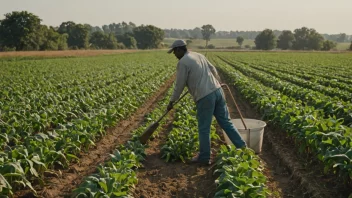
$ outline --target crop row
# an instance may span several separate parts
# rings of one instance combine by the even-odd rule
[[[198,132],[198,125],[196,117],[196,108],[192,99],[190,95],[187,95],[184,99],[180,101],[178,105],[174,116],[173,127],[168,136],[168,138],[165,144],[161,150],[162,156],[167,162],[171,161],[182,160],[184,163],[188,159],[199,149]],[[211,140],[215,142],[219,137],[216,133],[214,122],[211,127],[211,131],[210,136],[211,136]]]
[[[254,69],[246,65],[234,62],[231,60],[224,59],[221,57],[219,58],[243,73],[247,76],[251,76],[266,86],[271,87],[276,90],[277,90],[286,95],[301,101],[306,105],[313,106],[316,110],[321,109],[325,112],[325,117],[335,117],[338,119],[343,118],[345,125],[352,125],[352,103],[341,100],[340,98],[327,96],[317,91],[310,90],[280,79],[283,76],[287,75],[284,73],[277,73],[274,75],[267,74],[270,72],[271,73],[273,72],[266,69],[262,69],[267,72],[261,72],[260,69]]]
[[[349,53],[344,53],[339,54],[315,53],[244,53],[242,54],[233,55],[237,61],[242,61],[248,63],[253,63],[257,64],[262,65],[272,64],[278,67],[284,67],[289,68],[296,72],[304,72],[316,76],[320,76],[329,79],[336,79],[343,82],[350,83],[352,82],[351,77],[351,68],[350,70],[352,59]]]
[[[352,84],[351,86],[352,81],[347,83],[344,79],[340,80],[336,79],[335,78],[331,79],[324,77],[318,76],[314,74],[310,74],[306,71],[298,70],[293,69],[292,66],[286,65],[279,65],[276,63],[266,63],[265,65],[261,63],[239,61],[237,61],[243,64],[245,64],[251,67],[261,69],[266,68],[264,69],[273,70],[277,72],[284,73],[285,73],[296,76],[302,79],[318,84],[323,85],[327,87],[337,88],[346,91],[351,92],[352,90]]]
[[[257,107],[267,120],[269,120],[286,131],[296,139],[296,143],[301,153],[307,152],[318,158],[325,166],[325,172],[331,171],[337,174],[347,182],[352,180],[352,128],[342,125],[344,120],[332,118],[325,118],[325,114],[321,110],[317,110],[312,106],[303,105],[300,101],[296,101],[294,98],[287,96],[280,92],[264,85],[259,81],[254,78],[246,76],[225,62],[217,58],[211,56],[212,60],[227,77],[229,81],[234,83],[245,97],[249,100],[250,103]]]
[[[352,93],[348,91],[342,90],[338,88],[328,87],[322,86],[322,85],[315,82],[311,82],[310,80],[305,80],[301,78],[299,78],[295,75],[292,75],[287,73],[279,72],[265,66],[259,66],[256,64],[248,64],[238,63],[236,60],[235,62],[243,67],[251,67],[257,70],[259,70],[265,72],[270,76],[274,76],[283,80],[290,82],[299,86],[323,93],[324,94],[331,97],[337,97],[347,102],[352,100]],[[228,61],[228,57],[224,59],[227,59]],[[233,60],[230,61],[233,62]]]
[[[6,183],[6,188],[1,194],[10,195],[14,190],[26,187],[32,188],[31,183],[43,183],[45,172],[57,166],[66,168],[72,160],[78,161],[78,155],[82,150],[86,150],[106,133],[106,128],[113,126],[120,120],[127,117],[134,111],[171,76],[172,63],[160,60],[161,54],[140,53],[105,57],[69,59],[53,59],[37,61],[24,61],[6,63],[4,70],[13,75],[18,71],[19,75],[12,80],[13,85],[7,81],[0,80],[0,84],[5,86],[6,90],[1,90],[0,108],[0,178],[2,183]],[[96,80],[85,79],[89,76]],[[25,89],[27,85],[33,90]]]
[[[133,138],[124,145],[120,145],[110,156],[112,157],[103,165],[99,165],[96,173],[85,178],[83,182],[73,192],[74,197],[80,198],[81,197],[118,197],[127,196],[138,181],[136,170],[143,165],[141,163],[146,156],[145,151],[146,146],[145,146],[140,143],[138,138],[147,127],[158,119],[164,112],[168,103],[168,97],[166,97],[159,102],[157,108],[145,116],[144,123],[138,128],[132,132]],[[160,126],[154,133],[153,136],[157,135],[161,128]],[[167,96],[170,96],[172,89],[169,89]],[[166,122],[163,119],[160,124],[161,125]]]
[[[216,181],[217,187],[216,192],[214,197],[258,197],[267,197],[270,193],[265,185],[266,181],[266,177],[262,172],[263,168],[259,161],[259,159],[251,149],[236,149],[234,145],[229,146],[222,145],[219,152],[217,156],[216,169],[213,174],[219,174],[218,178]]]

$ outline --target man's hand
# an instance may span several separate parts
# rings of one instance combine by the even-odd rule
[[[167,107],[167,111],[170,111],[173,107],[173,102],[170,101]]]

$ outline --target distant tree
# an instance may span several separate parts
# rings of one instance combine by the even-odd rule
[[[269,50],[274,49],[276,47],[277,43],[276,37],[273,32],[273,31],[269,29],[266,29],[260,33],[255,39],[256,49]]]
[[[98,32],[93,32],[91,36],[89,41],[93,47],[97,48],[98,49],[105,49],[107,45],[106,44],[106,33],[97,31]]]
[[[323,48],[324,37],[318,33],[315,29],[310,29],[306,27],[301,27],[303,28],[297,29],[294,32],[295,40],[293,44],[293,49],[300,50],[308,49],[313,50],[321,50],[322,46]]]
[[[342,43],[346,41],[347,37],[348,36],[344,33],[340,33],[337,39],[337,43],[338,42]]]
[[[163,40],[164,38],[165,32],[161,29],[152,25],[142,25],[137,27],[133,29],[134,37],[137,41],[137,47],[140,49],[149,49],[158,48]]]
[[[68,35],[68,46],[72,48],[78,48],[80,49],[85,48],[83,49],[88,48],[89,38],[89,34],[88,27],[82,24],[75,24],[74,22],[70,21],[66,22],[63,22],[60,26],[58,30],[59,33],[64,34],[64,33]]]
[[[192,40],[186,40],[187,45],[190,45],[192,42]]]
[[[324,40],[323,36],[319,34],[319,33],[314,30],[312,31],[311,31],[309,36],[308,43],[308,49],[313,50],[321,50],[323,47]]]
[[[295,39],[294,34],[290,31],[286,30],[288,31],[283,31],[281,35],[279,36],[278,41],[278,48],[285,50],[290,49],[292,46]]]
[[[106,35],[106,48],[108,49],[112,49],[123,48],[125,47],[118,47],[117,39],[116,38],[114,34],[113,33],[109,33],[111,34]]]
[[[37,38],[37,34],[42,30],[40,25],[41,19],[37,16],[31,13],[24,11],[19,12],[15,11],[15,12],[5,14],[5,19],[1,20],[0,27],[0,42],[3,47],[11,48],[15,48],[17,50],[39,50],[41,43],[38,42],[43,38]]]
[[[67,41],[68,35],[66,34],[59,34],[58,31],[57,33],[53,27],[48,27],[44,25],[42,26],[43,38],[42,44],[40,47],[41,50],[65,50],[68,48]]]
[[[204,25],[200,28],[202,28],[201,30],[202,36],[203,34],[203,38],[206,42],[206,46],[205,47],[209,46],[208,45],[209,40],[210,42],[211,35],[215,34],[216,30],[215,29],[212,25],[208,24],[209,25]]]
[[[192,30],[190,30],[191,34],[191,37],[195,39],[198,39],[202,37],[202,32],[201,28],[197,27]]]
[[[351,50],[352,52],[352,40],[350,46],[349,50]]]
[[[308,43],[310,31],[311,30],[306,27],[303,27],[299,29],[295,29],[294,32],[295,40],[293,44],[293,49],[298,50],[303,50],[308,47]]]
[[[124,44],[126,48],[133,49],[137,48],[137,42],[132,33],[126,33],[123,35],[117,35],[116,37],[119,43],[120,42]]]
[[[93,46],[94,47],[98,49],[117,49],[117,41],[113,33],[111,33],[107,34],[103,32],[97,31],[98,32],[93,32],[90,39],[90,42]]]
[[[244,38],[240,36],[238,36],[236,40],[236,41],[240,46],[242,49],[242,43],[243,45]]]
[[[216,47],[214,46],[216,45],[210,44],[206,47],[209,49],[215,49]]]
[[[323,45],[322,50],[325,51],[329,51],[337,46],[338,45],[334,42],[329,40],[325,40],[323,43]]]

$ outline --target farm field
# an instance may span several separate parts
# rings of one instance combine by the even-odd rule
[[[164,52],[140,52],[135,53],[87,57],[2,61],[0,67],[0,195],[12,197],[28,197],[32,196],[47,197],[121,197],[129,195],[133,197],[286,197],[290,195],[301,197],[305,194],[296,188],[285,165],[278,165],[276,153],[271,147],[279,146],[283,152],[290,148],[285,155],[291,155],[299,165],[310,164],[301,169],[315,170],[316,176],[307,178],[319,183],[301,187],[311,195],[326,197],[343,197],[351,193],[352,163],[352,54],[312,53],[259,53],[209,52],[205,54],[218,69],[224,81],[230,85],[245,117],[265,120],[268,124],[262,153],[257,155],[249,149],[241,150],[224,145],[221,130],[214,121],[211,132],[213,152],[216,164],[208,168],[185,163],[198,149],[197,121],[195,115],[195,106],[191,97],[187,97],[169,113],[147,145],[139,144],[138,136],[164,112],[173,88],[174,73],[176,69],[176,58]],[[233,106],[229,104],[232,119],[239,117]],[[329,189],[335,182],[339,183],[338,187]],[[274,136],[279,136],[284,139],[269,139]]]

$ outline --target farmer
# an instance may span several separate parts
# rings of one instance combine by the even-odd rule
[[[178,58],[176,84],[167,109],[171,110],[175,101],[179,98],[186,85],[196,104],[197,110],[198,129],[200,146],[200,151],[196,156],[191,159],[191,162],[206,164],[211,164],[210,153],[210,130],[212,122],[212,116],[214,115],[217,121],[234,145],[238,148],[246,147],[246,143],[241,137],[238,131],[233,124],[230,119],[229,113],[226,104],[224,93],[219,82],[220,78],[214,66],[201,54],[188,51],[184,40],[175,40],[168,53],[172,53]]]

